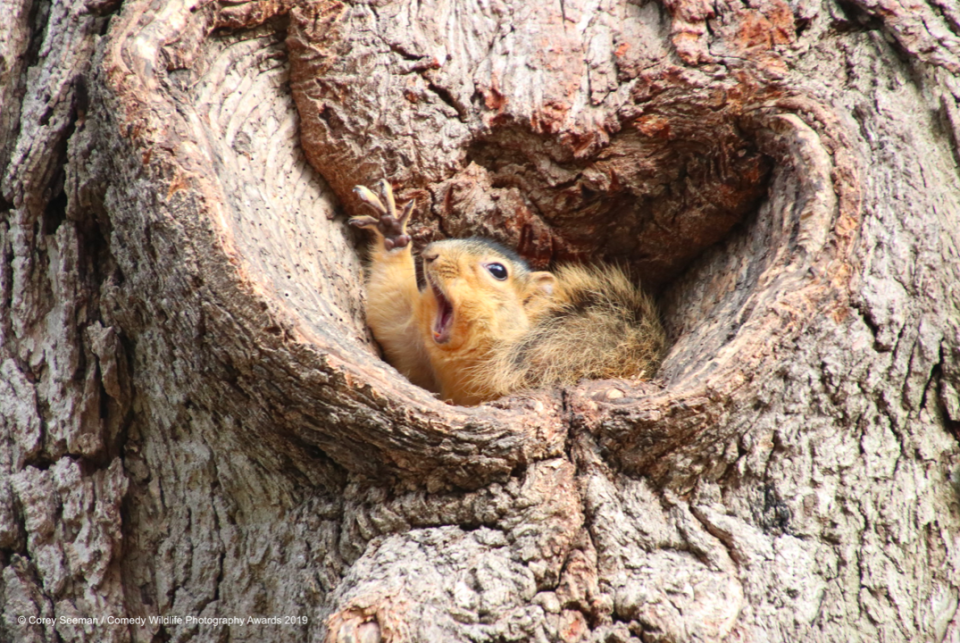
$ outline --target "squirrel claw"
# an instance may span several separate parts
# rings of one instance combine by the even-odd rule
[[[370,190],[364,186],[360,185],[354,186],[354,191],[360,199],[375,209],[382,214],[386,214],[387,210],[377,196]]]
[[[380,189],[387,206],[369,189],[360,185],[355,186],[354,191],[361,200],[375,210],[379,216],[356,216],[349,219],[349,224],[356,227],[373,229],[382,237],[385,249],[389,251],[395,248],[404,248],[410,244],[411,238],[406,232],[406,226],[416,202],[412,200],[405,205],[401,214],[397,216],[396,204],[390,184],[385,179],[380,181]]]
[[[409,219],[413,210],[415,203],[413,199],[406,204],[402,213],[399,219],[401,225],[405,226]]]
[[[349,225],[360,228],[368,228],[377,226],[379,222],[377,218],[370,216],[356,216],[350,218],[348,222]]]
[[[387,213],[391,215],[395,215],[396,207],[391,184],[385,179],[381,179],[380,183],[379,183],[382,194],[386,202],[387,209]]]

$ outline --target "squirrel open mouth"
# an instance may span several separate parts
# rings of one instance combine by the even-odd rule
[[[436,319],[433,328],[433,338],[439,345],[449,341],[450,337],[454,312],[453,306],[440,289],[431,280],[431,285],[438,307]]]

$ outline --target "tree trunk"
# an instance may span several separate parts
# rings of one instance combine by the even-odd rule
[[[0,641],[598,641],[960,641],[960,10],[952,0],[830,0],[525,2],[272,1],[187,3],[138,0],[7,0],[0,29],[0,211]],[[672,346],[655,381],[588,381],[567,389],[532,391],[470,409],[444,404],[385,365],[364,323],[361,242],[343,223],[359,206],[350,188],[385,178],[418,205],[412,228],[416,248],[436,238],[480,234],[505,242],[540,267],[555,261],[606,261],[627,265],[658,297]]]

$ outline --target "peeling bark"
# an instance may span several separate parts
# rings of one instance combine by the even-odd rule
[[[960,223],[960,13],[950,2],[645,2],[345,3],[329,0],[213,3],[7,1],[0,31],[0,320],[0,639],[20,641],[815,641],[960,641]],[[350,189],[386,177],[418,205],[412,229],[416,247],[445,236],[488,235],[518,250],[538,266],[557,261],[612,261],[628,266],[658,295],[672,347],[655,381],[588,381],[567,389],[534,391],[470,409],[443,404],[383,363],[363,321],[362,260],[344,221],[358,206]],[[291,622],[218,625],[186,619],[291,617]],[[162,618],[145,624],[89,624],[82,617]]]

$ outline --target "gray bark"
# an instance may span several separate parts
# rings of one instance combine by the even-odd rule
[[[524,3],[272,1],[237,3],[3,0],[0,30],[0,545],[0,641],[960,641],[960,10],[948,0],[709,3],[693,0]],[[349,189],[386,177],[419,206],[412,230],[417,247],[437,238],[484,233],[517,248],[534,262],[601,260],[626,264],[658,295],[672,347],[655,381],[586,381],[573,388],[529,392],[471,409],[446,405],[406,381],[381,360],[363,321],[361,243],[343,223],[359,206]],[[163,624],[91,624],[76,618],[168,618]],[[295,623],[247,623],[247,617],[296,617]],[[240,616],[243,626],[190,622]]]

